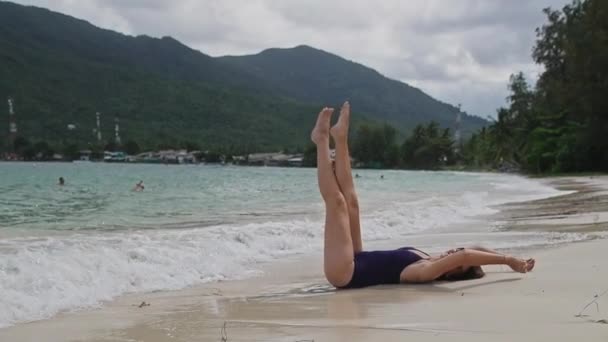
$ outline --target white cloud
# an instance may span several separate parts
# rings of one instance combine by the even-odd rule
[[[402,80],[420,88],[440,100],[455,104],[462,103],[464,110],[483,117],[494,114],[496,108],[502,105],[507,94],[506,87],[509,75],[521,70],[533,78],[540,69],[533,64],[530,55],[535,39],[534,29],[545,22],[541,9],[550,6],[556,8],[563,6],[569,0],[544,0],[522,1],[500,0],[462,0],[456,1],[434,0],[386,0],[373,2],[366,0],[18,0],[19,3],[41,6],[87,20],[98,26],[135,35],[172,36],[190,46],[212,55],[256,53],[270,47],[288,47],[305,44],[320,48],[372,67],[391,78]]]

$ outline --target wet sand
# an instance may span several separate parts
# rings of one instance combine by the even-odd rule
[[[216,283],[180,291],[124,296],[100,309],[59,315],[53,319],[14,326],[0,331],[0,341],[305,341],[402,341],[410,338],[416,341],[573,341],[608,341],[608,294],[601,296],[608,288],[608,239],[598,239],[588,242],[574,243],[563,246],[520,251],[538,258],[535,271],[524,275],[512,273],[505,267],[489,267],[487,276],[481,280],[423,285],[382,286],[359,290],[337,291],[327,284],[322,275],[320,257],[316,256],[298,260],[286,260],[269,268],[264,276],[247,280]],[[608,177],[570,177],[546,180],[562,189],[576,191],[570,194],[549,199],[505,205],[500,213],[487,219],[501,222],[502,229],[601,232],[608,230]],[[583,307],[595,299],[598,305],[592,304],[577,317]]]

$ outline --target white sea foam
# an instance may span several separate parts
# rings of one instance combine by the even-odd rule
[[[0,240],[0,327],[22,322],[48,318],[61,311],[92,307],[125,293],[178,289],[206,282],[252,276],[260,271],[260,264],[295,254],[321,252],[323,236],[321,216],[308,219],[286,220],[260,223],[220,225],[196,229],[168,230],[140,230],[116,232],[98,232],[36,237],[19,237]],[[488,178],[484,186],[464,191],[443,194],[441,189],[420,193],[413,197],[392,195],[392,200],[364,214],[362,220],[364,238],[368,240],[396,239],[412,234],[429,233],[440,227],[468,220],[472,217],[495,212],[491,205],[512,201],[551,196],[559,194],[556,190],[523,178],[493,175],[481,175]],[[543,234],[520,236],[516,234],[501,240],[499,247],[507,248],[542,243],[553,243],[585,239],[583,235],[555,235]]]

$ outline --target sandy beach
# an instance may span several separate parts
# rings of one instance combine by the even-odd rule
[[[213,283],[185,290],[123,296],[99,309],[61,314],[52,319],[19,325],[0,330],[0,341],[310,341],[438,341],[604,341],[608,340],[608,261],[605,254],[608,249],[608,240],[601,238],[608,229],[608,177],[569,177],[543,180],[561,189],[575,191],[570,194],[553,198],[502,206],[500,213],[490,216],[488,220],[499,221],[504,229],[597,232],[598,240],[550,247],[511,251],[520,256],[535,256],[538,265],[532,273],[523,275],[510,272],[504,267],[489,267],[487,276],[481,280],[426,285],[384,286],[359,290],[337,291],[327,284],[321,272],[321,261],[319,257],[283,261],[268,268],[263,276],[247,280]]]

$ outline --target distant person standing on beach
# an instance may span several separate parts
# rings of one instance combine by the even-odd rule
[[[60,186],[64,186],[65,185],[65,181],[63,177],[59,177],[58,185]]]
[[[144,188],[143,181],[144,180],[140,180],[135,186],[132,190],[132,191],[139,192],[143,191],[145,187]]]

